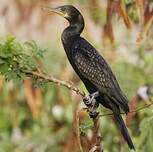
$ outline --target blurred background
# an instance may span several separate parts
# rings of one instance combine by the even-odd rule
[[[43,58],[40,63],[42,69],[56,78],[73,82],[75,86],[86,92],[85,88],[78,78],[69,64],[61,43],[60,37],[63,30],[68,24],[63,18],[54,14],[48,14],[41,9],[42,6],[49,6],[53,7],[65,4],[71,4],[77,7],[83,15],[85,20],[85,28],[82,35],[101,53],[111,66],[122,88],[129,99],[129,105],[132,110],[146,105],[151,104],[153,79],[153,30],[151,25],[153,17],[153,6],[152,1],[146,0],[63,0],[0,0],[0,39],[8,35],[12,35],[21,43],[26,41],[35,40],[39,46],[47,50]],[[42,87],[34,87],[30,79],[26,79],[22,84],[16,84],[12,81],[6,82],[3,77],[0,77],[0,152],[78,152],[79,150],[77,142],[75,112],[78,106],[81,108],[84,106],[77,103],[81,101],[81,97],[63,87],[60,87],[54,84],[47,84]],[[136,113],[129,114],[125,119],[128,128],[136,148],[138,152],[153,152],[153,107],[150,106]],[[129,150],[127,146],[124,142],[111,116],[100,117],[100,130],[102,134],[102,144],[105,152],[128,152]],[[82,112],[80,115],[80,122],[81,142],[84,151],[89,151],[90,147],[89,141],[92,135],[91,129],[93,124],[87,114]],[[108,113],[107,109],[102,107],[98,110],[102,113]]]

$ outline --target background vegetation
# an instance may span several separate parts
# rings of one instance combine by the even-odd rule
[[[85,19],[86,25],[83,36],[91,42],[110,64],[122,88],[128,97],[131,110],[137,109],[146,105],[151,105],[153,78],[153,47],[152,42],[153,38],[152,29],[153,4],[151,0],[61,0],[10,0],[1,0],[0,13],[0,114],[0,152],[64,152],[79,151],[77,117],[79,117],[80,142],[84,151],[90,151],[93,133],[92,131],[93,123],[84,110],[80,110],[84,107],[81,97],[74,92],[66,88],[39,78],[31,73],[37,71],[38,73],[42,70],[45,74],[54,76],[55,78],[71,82],[81,90],[86,92],[85,88],[73,71],[67,59],[60,40],[60,36],[63,30],[67,25],[66,21],[53,13],[49,15],[41,10],[41,6],[58,6],[64,4],[72,4],[80,9]],[[137,151],[140,152],[153,152],[153,107],[149,106],[135,113],[130,113],[125,119],[127,125]],[[102,137],[101,145],[105,152],[128,152],[129,150],[116,128],[112,116],[104,116],[100,118],[100,130]],[[101,107],[99,110],[101,114],[109,113],[107,109]]]

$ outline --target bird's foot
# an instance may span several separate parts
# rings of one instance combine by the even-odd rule
[[[91,94],[90,94],[87,96],[83,98],[83,101],[86,106],[89,107],[93,105],[93,102],[94,98],[95,98],[99,96],[99,92],[97,92],[99,91],[95,92]]]
[[[93,105],[90,107],[88,107],[88,111],[90,118],[93,118],[94,119],[98,116],[99,112],[97,112],[97,109],[99,105],[99,103],[97,103],[95,99],[94,99],[92,103]]]
[[[91,94],[90,94],[83,99],[84,104],[87,106],[88,110],[87,110],[91,119],[92,117],[93,119],[97,117],[99,113],[97,112],[96,111],[99,105],[100,104],[96,102],[95,98],[99,96],[99,92],[97,92],[99,91],[95,92]]]

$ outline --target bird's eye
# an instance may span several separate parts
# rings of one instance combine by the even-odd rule
[[[66,8],[62,7],[59,9],[64,12],[66,10],[64,9]]]

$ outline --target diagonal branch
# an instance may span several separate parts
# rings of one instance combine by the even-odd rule
[[[79,95],[83,98],[85,95],[85,93],[81,91],[71,83],[63,80],[60,80],[52,76],[41,73],[35,72],[26,72],[26,74],[28,77],[41,79],[45,81],[45,82],[49,82],[57,84],[59,86],[63,86],[69,89],[70,90],[74,91],[75,93]]]
[[[49,82],[54,83],[60,86],[63,86],[69,89],[70,90],[74,91],[74,92],[82,97],[82,98],[85,97],[85,93],[82,91],[78,89],[80,88],[75,87],[72,83],[62,80],[60,80],[52,76],[41,73],[35,72],[25,72],[25,73],[28,77],[40,79],[46,81],[44,82]],[[150,104],[143,106],[139,108],[133,110],[128,113],[136,113],[145,109],[148,108],[153,105],[153,103],[150,103]],[[113,115],[113,113],[106,113],[99,115],[99,117],[108,116]],[[120,114],[126,114],[122,112],[121,112]]]

